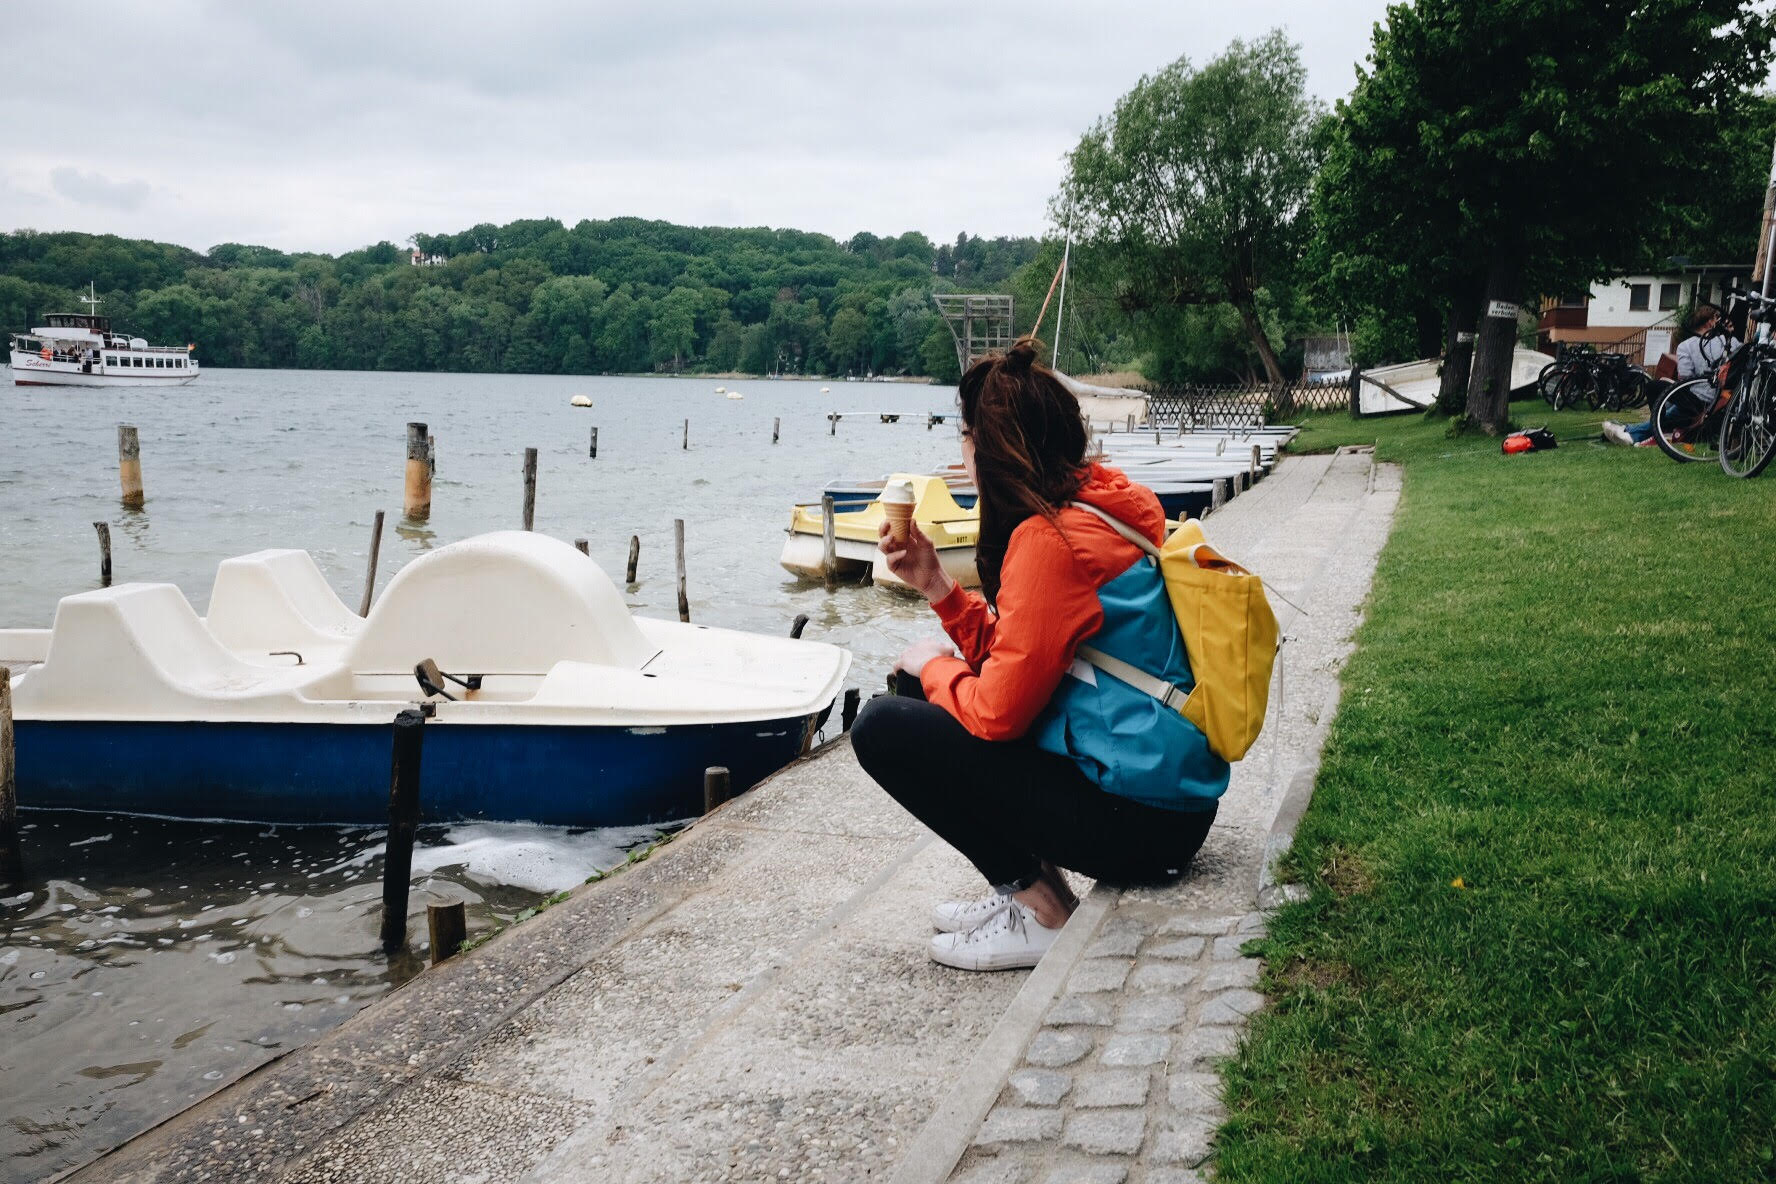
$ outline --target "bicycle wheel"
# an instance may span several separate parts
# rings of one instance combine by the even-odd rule
[[[1724,413],[1719,444],[1719,458],[1723,470],[1733,477],[1754,478],[1776,457],[1776,435],[1771,420],[1772,371],[1759,365],[1743,378],[1740,391],[1736,392]]]
[[[1659,398],[1650,416],[1654,440],[1663,452],[1677,462],[1718,461],[1719,433],[1709,431],[1709,413],[1715,400],[1715,393],[1707,379],[1694,379],[1671,388]]]
[[[1563,361],[1557,360],[1546,364],[1539,373],[1536,384],[1538,392],[1550,405],[1554,405],[1555,393],[1566,365]]]

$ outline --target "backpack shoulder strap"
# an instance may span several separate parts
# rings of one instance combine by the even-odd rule
[[[1181,712],[1189,693],[1176,686],[1095,648],[1082,644],[1076,648],[1076,655],[1091,665],[1138,690],[1160,701],[1173,710]]]
[[[1071,501],[1069,505],[1092,513],[1104,521],[1122,537],[1127,541],[1135,545],[1152,558],[1157,559],[1161,556],[1160,548],[1151,541],[1119,519],[1098,507],[1081,501]]]

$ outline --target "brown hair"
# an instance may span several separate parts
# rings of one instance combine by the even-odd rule
[[[991,355],[970,367],[958,386],[962,420],[974,443],[980,514],[977,565],[986,599],[995,604],[1000,584],[1000,570],[1011,534],[1023,522],[1036,514],[1053,520],[1059,508],[1077,495],[1086,478],[1086,433],[1077,399],[1054,373],[1036,361],[1039,342],[1025,335],[1003,355]]]
[[[1689,328],[1692,334],[1700,332],[1703,327],[1712,318],[1720,315],[1720,309],[1711,303],[1706,302],[1697,306],[1689,320]]]

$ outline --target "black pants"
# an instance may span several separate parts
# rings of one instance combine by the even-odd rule
[[[1203,842],[1217,812],[1214,804],[1201,811],[1171,811],[1106,793],[1093,784],[1070,758],[1043,751],[1026,740],[995,742],[975,737],[942,707],[904,695],[878,697],[864,705],[850,735],[861,767],[905,808],[969,859],[994,887],[1030,881],[1044,861],[1114,884],[1166,882],[1179,878]]]

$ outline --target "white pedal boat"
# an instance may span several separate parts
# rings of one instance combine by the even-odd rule
[[[31,664],[14,681],[20,805],[268,822],[376,823],[387,819],[392,723],[397,712],[420,703],[426,711],[420,798],[425,819],[489,819],[590,826],[666,821],[700,813],[704,769],[726,765],[737,788],[751,785],[800,754],[843,686],[851,655],[831,645],[634,617],[598,564],[563,542],[528,532],[497,532],[445,546],[406,565],[363,620],[344,607],[305,551],[272,549],[221,563],[206,620],[172,584],[131,584],[65,597],[50,629],[0,630],[0,661]],[[414,668],[427,660],[477,688],[445,682],[452,699],[423,690]]]

